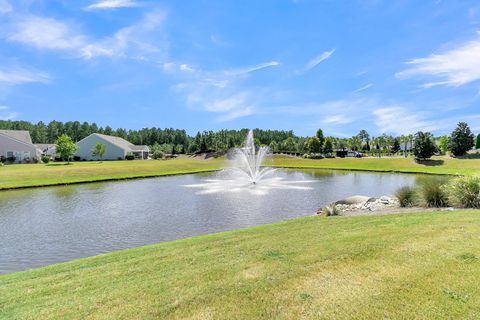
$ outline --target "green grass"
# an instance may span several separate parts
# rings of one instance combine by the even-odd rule
[[[143,177],[148,177],[175,174],[201,172],[221,169],[225,164],[225,158],[213,159],[205,161],[186,158],[166,161],[115,161],[93,162],[75,162],[69,165],[61,163],[41,164],[19,164],[0,167],[0,189],[52,185]],[[451,174],[470,175],[480,173],[480,159],[454,159],[446,157],[436,157],[434,162],[426,164],[415,163],[412,158],[369,158],[355,159],[357,158],[311,160],[298,158],[276,156],[267,160],[266,165],[293,168],[313,168],[376,171],[386,171],[439,174]]]
[[[73,162],[69,165],[62,163],[38,164],[23,164],[7,165],[0,168],[0,189],[54,185],[120,179],[190,173],[217,170],[222,167],[224,159],[199,160],[184,158],[181,159],[162,161],[144,161],[140,160],[132,161],[75,162]]]
[[[437,174],[465,175],[480,174],[480,159],[458,159],[447,157],[433,157],[431,161],[427,161],[420,163],[415,162],[413,158],[393,157],[385,157],[379,158],[375,157],[359,158],[341,158],[314,160],[308,159],[302,159],[291,157],[276,157],[270,160],[266,163],[269,165],[284,167],[296,168],[300,167],[305,168],[315,168],[332,169],[353,170],[391,172],[420,173]]]
[[[356,319],[480,319],[480,211],[460,211],[381,216],[374,217],[332,218],[309,217],[243,230],[186,239],[107,254],[73,261],[31,271],[0,276],[0,319]]]

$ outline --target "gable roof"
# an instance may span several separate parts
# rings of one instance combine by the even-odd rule
[[[140,151],[149,151],[149,150],[148,146],[137,146],[126,140],[120,137],[106,135],[97,133],[94,133],[87,137],[87,138],[91,136],[96,136],[118,147],[127,151],[127,152]]]
[[[25,143],[32,144],[31,136],[30,135],[29,131],[19,130],[0,130],[0,134],[3,134],[9,137],[14,139]]]

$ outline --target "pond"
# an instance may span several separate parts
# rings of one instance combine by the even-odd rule
[[[400,186],[416,184],[417,175],[330,171],[324,170],[279,170],[278,175],[285,181],[305,182],[302,188],[275,188],[266,193],[258,194],[247,192],[220,192],[206,193],[189,185],[201,185],[215,177],[216,173],[184,175],[126,181],[6,191],[0,193],[0,273],[14,272],[112,251],[193,236],[254,226],[314,214],[318,208],[347,196],[358,194],[377,196],[393,194]]]

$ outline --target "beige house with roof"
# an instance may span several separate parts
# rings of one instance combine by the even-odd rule
[[[76,154],[81,160],[100,160],[100,158],[92,156],[92,150],[98,142],[106,145],[106,152],[102,159],[105,160],[124,160],[127,154],[131,153],[138,159],[148,159],[149,147],[142,145],[134,145],[123,138],[94,133],[76,143],[79,147]]]
[[[41,152],[32,142],[30,134],[28,131],[16,130],[0,130],[0,157],[4,159],[14,159],[14,162],[20,163],[23,162],[29,162],[40,158]]]

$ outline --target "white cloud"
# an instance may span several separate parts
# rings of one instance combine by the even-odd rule
[[[256,65],[238,69],[228,70],[225,72],[227,75],[231,75],[234,76],[246,74],[263,69],[280,65],[280,63],[276,61],[272,61],[268,62]]]
[[[11,120],[17,117],[19,113],[7,111],[9,110],[9,107],[7,106],[0,106],[0,120]]]
[[[262,94],[257,91],[254,92],[243,86],[243,81],[247,79],[247,75],[253,72],[263,69],[277,66],[281,63],[274,61],[267,62],[243,68],[215,71],[205,71],[199,68],[183,63],[168,62],[161,65],[164,71],[183,80],[172,88],[184,97],[188,106],[195,109],[217,114],[216,120],[220,122],[224,122],[251,115],[257,113],[256,102]]]
[[[35,71],[31,71],[23,68],[14,67],[16,68],[12,68],[0,70],[0,82],[9,85],[15,85],[27,83],[48,83],[51,79],[47,73]]]
[[[425,120],[426,115],[418,112],[413,111],[403,106],[394,105],[376,109],[372,112],[375,117],[375,123],[380,132],[399,134],[411,134],[420,131],[432,131],[436,129],[438,124],[433,121]]]
[[[318,65],[322,62],[330,58],[335,51],[335,49],[331,49],[333,50],[323,52],[322,54],[314,58],[308,62],[304,69],[304,72],[308,71],[312,69]]]
[[[7,33],[7,40],[26,44],[43,49],[61,49],[61,50],[78,48],[84,45],[86,41],[85,37],[74,32],[71,27],[64,23],[54,19],[35,16],[27,16],[13,23],[11,31]]]
[[[100,39],[93,39],[81,33],[75,25],[54,19],[36,16],[26,16],[16,20],[11,25],[9,29],[5,32],[7,40],[21,43],[32,46],[39,49],[50,50],[55,50],[67,52],[78,58],[89,59],[97,57],[126,57],[138,59],[145,59],[145,55],[162,53],[165,49],[165,39],[149,39],[149,35],[161,25],[165,18],[164,12],[150,12],[138,23],[121,29],[111,36]]]
[[[103,0],[93,3],[83,9],[87,10],[102,10],[109,9],[126,8],[137,7],[141,5],[137,2],[132,0]]]
[[[421,86],[425,88],[442,85],[458,87],[480,79],[480,38],[475,40],[460,44],[455,48],[440,54],[432,54],[424,58],[417,58],[407,62],[412,67],[397,73],[396,78],[403,79],[418,76],[428,76],[438,79],[438,81],[429,81]]]
[[[10,3],[6,0],[0,0],[0,14],[4,14],[9,13],[13,11],[13,8]]]
[[[368,89],[374,85],[371,83],[368,84],[357,89],[353,91],[352,92],[352,93],[356,93],[364,91]]]

